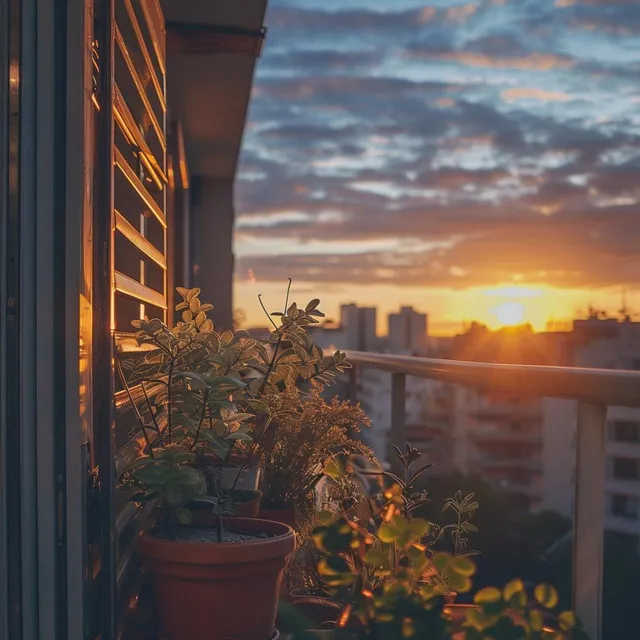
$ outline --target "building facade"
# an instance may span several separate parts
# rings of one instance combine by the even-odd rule
[[[143,581],[133,544],[149,513],[126,501],[117,488],[117,479],[131,449],[129,423],[113,369],[116,350],[135,348],[130,321],[145,315],[172,321],[174,285],[199,286],[218,310],[217,324],[230,327],[233,205],[232,189],[256,61],[264,38],[265,0],[190,2],[167,0],[0,0],[0,637],[15,640],[113,640],[123,634]]]
[[[398,313],[390,314],[388,318],[389,333],[388,338],[388,348],[391,353],[413,353],[417,355],[422,355],[426,352],[428,337],[428,324],[427,315],[416,311],[411,307],[402,307]]]

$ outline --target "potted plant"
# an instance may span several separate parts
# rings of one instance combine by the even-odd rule
[[[359,457],[352,455],[337,455],[327,462],[324,470],[327,481],[320,493],[321,504],[326,511],[333,513],[335,518],[355,522],[372,532],[377,531],[394,514],[410,522],[414,519],[414,512],[429,501],[427,492],[415,490],[416,483],[431,465],[427,464],[420,465],[421,453],[407,444],[404,453],[394,446],[400,471],[399,475],[384,470],[378,465],[364,464]],[[478,553],[468,548],[468,534],[476,529],[471,520],[478,506],[472,494],[463,497],[460,492],[445,502],[443,510],[455,513],[453,522],[440,525],[429,521],[423,542],[428,546],[429,554],[448,549],[457,557],[467,557]],[[309,612],[317,611],[319,616],[324,616],[336,604],[327,599],[322,577],[313,567],[318,564],[318,555],[313,538],[311,544],[305,543],[306,567],[296,573],[303,588],[295,593],[294,603]],[[457,593],[450,587],[445,595],[448,603],[453,604]]]
[[[555,612],[558,600],[556,591],[548,585],[537,585],[531,598],[520,580],[512,580],[504,589],[484,588],[475,594],[473,606],[454,610],[447,604],[446,595],[451,588],[461,593],[470,591],[475,567],[470,558],[441,552],[429,553],[427,540],[430,523],[420,519],[409,519],[397,512],[391,503],[386,510],[383,523],[374,530],[331,512],[321,513],[313,537],[320,553],[318,569],[324,579],[327,591],[335,605],[335,616],[327,628],[320,630],[291,606],[286,608],[283,616],[295,640],[384,640],[392,638],[415,638],[419,640],[538,640],[586,639],[580,624],[571,611]],[[393,494],[401,494],[400,487]]]
[[[159,522],[140,538],[139,547],[143,561],[152,576],[162,630],[169,640],[222,640],[233,636],[249,640],[268,640],[272,637],[283,570],[296,542],[292,529],[280,523],[232,516],[236,486],[223,487],[221,466],[210,464],[211,456],[225,463],[238,443],[251,443],[256,416],[245,408],[251,404],[241,370],[254,357],[253,345],[242,336],[216,333],[206,317],[207,308],[198,301],[198,290],[180,290],[189,309],[174,329],[157,320],[136,321],[138,343],[147,349],[132,360],[115,361],[138,422],[138,455],[122,477],[123,485],[133,490],[132,501],[157,501]],[[198,504],[208,507],[216,526],[203,526],[194,515]],[[140,385],[143,406],[134,400],[131,384]]]
[[[334,398],[328,402],[322,395],[322,387],[314,387],[303,396],[297,387],[287,394],[274,394],[264,399],[272,412],[278,415],[271,431],[261,442],[260,449],[264,462],[261,484],[263,495],[261,515],[266,518],[285,522],[293,526],[296,521],[296,515],[304,517],[313,507],[313,493],[319,481],[323,478],[327,461],[341,455],[360,454],[369,460],[373,460],[373,452],[360,441],[353,439],[350,435],[369,425],[369,421],[360,406]]]
[[[158,319],[135,321],[136,338],[143,351],[131,357],[116,357],[116,366],[137,421],[139,451],[135,461],[123,472],[122,485],[133,489],[132,501],[157,500],[159,523],[140,538],[140,551],[155,583],[162,626],[170,640],[240,637],[250,640],[268,640],[272,634],[283,568],[296,543],[292,529],[282,523],[229,516],[238,508],[239,489],[243,474],[262,460],[261,446],[283,414],[299,407],[285,403],[281,411],[269,406],[263,398],[294,395],[292,390],[299,385],[309,387],[326,382],[348,366],[343,353],[326,356],[310,340],[304,327],[317,321],[319,300],[312,301],[302,310],[287,301],[268,343],[252,340],[244,332],[217,332],[206,314],[212,307],[199,301],[199,289],[179,289],[181,320],[171,329]],[[231,466],[236,466],[230,482],[223,472]],[[247,601],[253,602],[249,613],[240,610]],[[134,399],[133,384],[138,392]]]

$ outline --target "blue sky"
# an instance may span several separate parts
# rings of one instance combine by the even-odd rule
[[[310,294],[326,299],[332,314],[340,301],[379,302],[382,312],[401,302],[417,304],[443,327],[474,316],[473,293],[515,284],[544,293],[543,315],[569,315],[589,302],[612,304],[623,286],[632,291],[640,279],[639,159],[640,139],[640,3],[635,0],[430,0],[270,0],[267,46],[259,64],[237,184],[236,301],[253,321],[257,290],[275,295],[292,276],[302,299]]]

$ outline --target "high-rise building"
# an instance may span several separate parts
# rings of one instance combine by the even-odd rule
[[[377,350],[378,346],[378,340],[376,331],[377,311],[376,307],[361,307],[352,303],[347,305],[342,305],[341,310],[341,327],[344,334],[344,343],[343,348],[352,350],[371,351]]]
[[[611,531],[640,536],[640,409],[617,407],[610,407],[607,414],[606,445],[607,458],[605,483],[606,501],[605,527]],[[573,509],[573,485],[575,477],[575,456],[577,406],[575,402],[556,400],[547,402],[545,410],[545,506],[571,516]],[[607,319],[590,318],[575,323],[572,335],[573,343],[573,365],[579,367],[640,370],[640,323]]]
[[[394,353],[411,353],[422,354],[426,351],[428,332],[428,322],[427,315],[417,312],[411,307],[404,307],[400,308],[400,312],[388,315],[389,328],[388,349]]]

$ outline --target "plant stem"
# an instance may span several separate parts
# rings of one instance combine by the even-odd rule
[[[293,319],[285,326],[284,324],[280,328],[280,333],[274,349],[274,352],[264,377],[261,385],[258,391],[258,394],[264,389],[273,370],[273,368],[277,359],[278,352],[284,338],[286,332],[289,327],[296,323]]]
[[[277,324],[276,324],[267,310],[262,300],[262,294],[259,294],[258,297],[259,302],[262,308],[269,320],[276,330],[278,329]]]
[[[157,423],[155,415],[151,406],[149,397],[148,395],[143,381],[141,380],[140,385],[144,394],[146,403],[157,433],[159,436],[160,432],[159,427]]]
[[[150,458],[154,458],[152,444],[146,432],[146,426],[139,410],[133,398],[122,369],[122,365],[116,347],[115,351],[115,362],[118,375],[125,389],[129,401],[139,422],[149,453]]]
[[[168,377],[167,400],[167,418],[168,440],[169,444],[172,444],[172,382],[175,360],[172,358],[169,368]]]
[[[222,543],[223,541],[224,532],[223,529],[222,514],[219,513],[217,519],[216,526],[216,530],[218,541],[218,543]]]
[[[288,284],[286,296],[284,310],[282,311],[286,314],[288,307],[289,298],[292,285],[292,279],[290,276],[288,279]]]
[[[272,416],[270,415],[266,421],[265,426],[263,430],[258,439],[254,440],[251,448],[244,462],[241,466],[231,488],[231,492],[234,490],[238,482],[243,471],[251,464],[254,454],[265,435],[272,421]]]
[[[204,395],[201,414],[200,417],[192,445],[190,450],[193,450],[197,444],[201,429],[203,423],[206,415],[206,411],[208,404],[208,399],[210,391],[210,388],[207,388]]]

